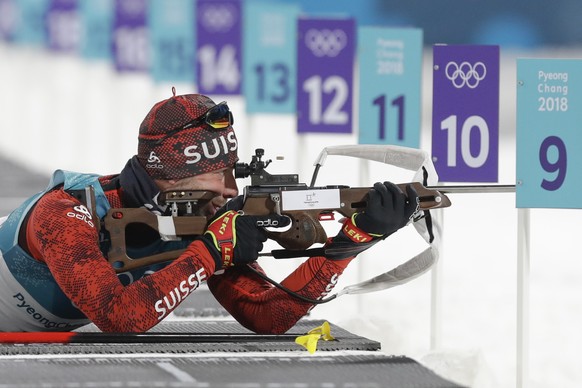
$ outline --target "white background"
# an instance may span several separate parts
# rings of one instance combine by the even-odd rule
[[[516,362],[517,238],[517,213],[514,194],[451,194],[453,206],[444,212],[444,231],[441,263],[443,271],[443,315],[441,345],[436,349],[430,350],[430,274],[397,288],[363,296],[346,295],[313,311],[313,317],[326,319],[351,331],[382,342],[382,350],[390,354],[406,355],[424,363],[445,377],[473,387],[515,387]],[[118,172],[135,152],[139,125],[153,104],[170,96],[171,85],[154,85],[146,75],[118,75],[105,63],[88,63],[72,57],[50,55],[42,51],[0,46],[0,151],[2,156],[39,172],[48,174],[57,168],[106,174]],[[581,210],[536,209],[531,211],[530,367],[531,387],[577,387],[582,379],[578,349],[582,344],[582,303],[581,292],[582,258],[577,245],[582,217]],[[234,113],[241,160],[247,161],[255,148],[265,148],[267,158],[273,158],[272,173],[299,173],[302,181],[310,183],[313,160],[324,146],[357,143],[356,135],[295,135],[295,117],[274,115],[246,116],[242,98],[212,96],[217,103],[226,98]],[[579,51],[502,52],[501,95],[500,184],[515,184],[515,57],[577,58]],[[386,271],[425,248],[425,244],[409,226],[353,262],[335,290]],[[357,161],[336,160],[330,157],[320,174],[319,184],[362,185],[361,166]],[[431,54],[427,49],[424,60],[422,148],[430,152],[431,78]],[[274,278],[280,279],[298,264],[293,260],[280,261],[264,258],[260,261]],[[411,177],[400,172],[373,166],[367,184],[380,180],[405,181]],[[196,92],[193,86],[176,84],[178,94]],[[338,225],[325,226],[332,231]],[[273,160],[282,155],[284,160]]]

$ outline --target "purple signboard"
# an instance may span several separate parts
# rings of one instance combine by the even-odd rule
[[[298,48],[297,100],[298,132],[343,133],[352,133],[352,123],[353,75],[354,70],[355,44],[355,19],[298,19]]]
[[[146,21],[147,4],[147,0],[115,0],[114,27],[112,41],[112,51],[116,69],[119,71],[147,71],[149,67],[149,44]]]
[[[498,182],[499,113],[499,46],[458,46],[436,45],[433,52],[433,93],[432,154],[435,167],[442,182]]]
[[[241,83],[242,65],[241,61],[242,37],[242,8],[239,0],[197,0],[196,5],[196,14],[197,18],[196,31],[197,42],[196,47],[197,58],[196,75],[199,93],[210,95],[214,94],[233,95],[241,94]]]
[[[81,36],[80,18],[77,9],[77,0],[51,0],[47,9],[45,27],[46,25],[47,47],[52,51],[70,53],[76,52],[79,47]]]
[[[17,8],[16,0],[0,0],[0,40],[8,41],[12,41],[17,19]]]

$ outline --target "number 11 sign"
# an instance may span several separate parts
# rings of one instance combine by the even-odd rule
[[[582,187],[582,181],[577,171],[582,162],[582,60],[534,59],[519,59],[517,65],[517,110],[516,205],[520,208],[582,208],[579,194]]]
[[[359,86],[359,143],[364,144],[392,144],[415,148],[420,147],[421,91],[422,57],[422,29],[408,28],[360,27],[358,33]]]

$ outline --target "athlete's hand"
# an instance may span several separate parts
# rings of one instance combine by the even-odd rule
[[[244,205],[244,195],[240,195],[236,197],[229,200],[223,207],[218,210],[217,214],[221,214],[226,211],[231,210],[233,210],[238,211],[243,209]]]
[[[287,226],[291,220],[287,217],[275,214],[264,216],[251,216],[243,215],[233,210],[228,210],[218,215],[209,225],[205,233],[199,237],[205,244],[215,260],[217,270],[235,265],[245,264],[257,260],[259,254],[263,248],[263,244],[267,239],[266,231],[263,226],[269,226],[282,227]]]
[[[406,186],[407,195],[403,193],[399,187],[390,182],[378,183],[369,191],[367,206],[362,212],[356,213],[350,219],[346,219],[340,232],[334,237],[328,240],[324,248],[326,257],[333,260],[339,260],[353,257],[369,248],[377,242],[393,233],[407,224],[411,219],[413,215],[419,208],[419,200],[415,189],[410,185]]]
[[[385,237],[395,232],[406,225],[411,219],[413,215],[419,208],[419,199],[416,191],[410,183],[406,187],[406,194],[396,185],[390,182],[379,183],[378,181],[369,192],[367,204],[366,208],[361,212],[357,213],[352,216],[352,220],[355,226],[373,237]]]

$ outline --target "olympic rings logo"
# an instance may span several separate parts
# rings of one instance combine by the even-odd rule
[[[202,8],[198,18],[205,29],[210,32],[219,32],[223,33],[229,31],[234,25],[236,21],[237,11],[235,7],[229,4],[225,4],[221,5],[209,5]]]
[[[305,35],[305,46],[317,57],[322,57],[326,56],[331,57],[336,57],[345,47],[347,43],[347,35],[343,30],[337,29],[332,31],[328,29],[317,30],[315,29],[309,29]]]
[[[462,62],[460,65],[451,61],[446,65],[445,72],[446,76],[452,83],[455,88],[459,89],[465,86],[471,89],[476,88],[486,75],[486,66],[481,62],[477,62],[472,65],[466,61]]]

